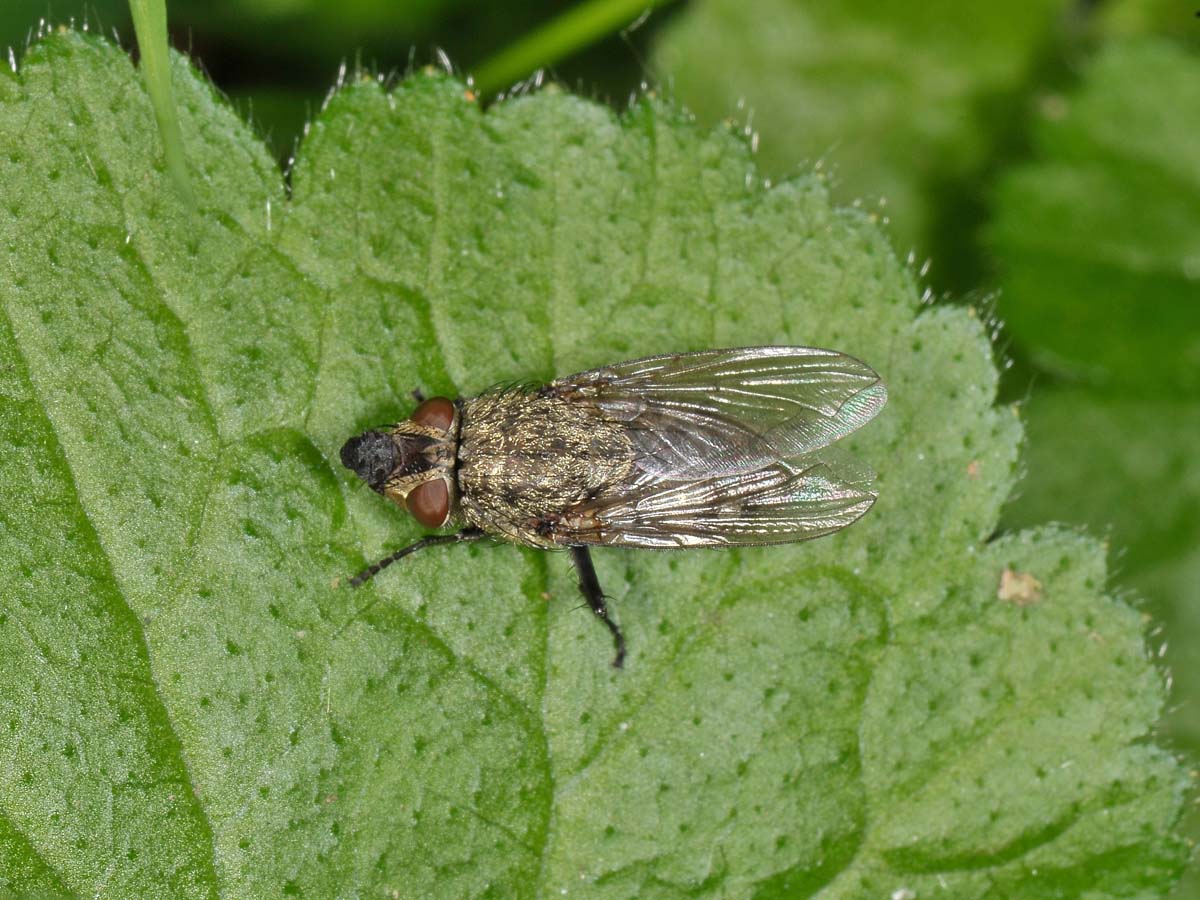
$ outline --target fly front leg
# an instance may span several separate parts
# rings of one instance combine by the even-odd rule
[[[583,546],[570,547],[573,562],[579,579],[579,587],[588,605],[596,616],[601,619],[613,635],[616,648],[616,655],[612,663],[614,668],[622,668],[626,650],[624,638],[619,626],[610,618],[603,593],[588,548]]]
[[[485,536],[482,530],[475,528],[467,528],[454,534],[440,535],[429,535],[391,554],[365,569],[349,580],[350,585],[356,588],[360,586],[396,561],[426,547],[476,540]]]

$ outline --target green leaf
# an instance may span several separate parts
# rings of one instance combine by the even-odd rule
[[[1118,398],[1092,389],[1066,387],[1037,393],[1027,405],[1028,439],[1024,462],[1029,472],[1005,519],[1016,528],[1056,518],[1088,526],[1104,534],[1118,554],[1121,580],[1150,601],[1157,618],[1165,618],[1168,656],[1177,684],[1176,699],[1200,697],[1200,669],[1193,663],[1200,605],[1200,460],[1195,453],[1194,436],[1200,433],[1200,405],[1189,401]],[[1170,719],[1175,736],[1184,739],[1190,752],[1200,752],[1200,710],[1194,702],[1179,702]]]
[[[1169,0],[1110,0],[1098,6],[1096,13],[1095,30],[1100,37],[1125,39],[1151,34],[1170,37],[1191,44],[1193,48],[1200,47],[1200,30],[1196,26],[1196,8]]]
[[[1144,39],[1108,46],[1083,72],[1079,88],[1042,104],[1044,118],[1035,135],[1037,158],[1002,178],[990,240],[1003,279],[1000,310],[1024,348],[1043,364],[1077,381],[1034,392],[1029,404],[1028,476],[1004,517],[1009,527],[1022,527],[1054,517],[1110,534],[1123,586],[1136,592],[1165,627],[1164,652],[1175,681],[1175,703],[1164,725],[1174,744],[1194,758],[1200,755],[1200,669],[1196,636],[1200,633],[1200,472],[1195,447],[1200,428],[1200,292],[1200,142],[1176,111],[1200,103],[1200,59],[1167,41]],[[1192,897],[1200,888],[1194,872],[1177,896]],[[1192,812],[1187,831],[1200,838],[1200,815]]]
[[[997,216],[989,232],[1000,264],[1004,292],[1003,311],[1011,331],[1041,364],[1120,392],[1169,392],[1200,396],[1200,142],[1200,131],[1178,116],[1178,110],[1200,106],[1200,59],[1166,41],[1149,39],[1110,47],[1089,65],[1079,90],[1043,104],[1044,119],[1035,135],[1038,160],[1006,176],[998,189]]]
[[[769,173],[786,175],[818,163],[834,167],[835,196],[844,202],[861,199],[871,208],[884,197],[879,215],[890,220],[895,244],[903,254],[913,247],[923,256],[932,254],[936,282],[965,290],[977,287],[969,236],[981,213],[980,178],[997,157],[1007,153],[1024,114],[1022,95],[1043,54],[1055,41],[1059,22],[1070,4],[1057,0],[1004,4],[977,2],[862,2],[810,3],[793,0],[701,0],[669,27],[655,54],[665,82],[706,123],[737,116],[758,134],[760,163]]]
[[[1172,703],[1160,725],[1173,746],[1193,760],[1200,755],[1200,668],[1197,664],[1197,638],[1200,627],[1200,468],[1195,451],[1195,436],[1200,433],[1200,405],[1187,400],[1118,397],[1097,388],[1061,387],[1036,391],[1022,411],[1029,433],[1023,460],[1027,473],[1002,520],[1007,528],[1021,528],[1053,517],[1105,535],[1115,561],[1116,579],[1123,591],[1133,593],[1153,618],[1159,651],[1172,674]],[[1173,896],[1189,899],[1200,887],[1197,874],[1192,868]],[[1200,813],[1192,806],[1184,829],[1193,841],[1200,837]]]
[[[983,326],[964,309],[921,309],[912,280],[864,215],[834,208],[817,178],[765,187],[738,137],[700,130],[668,106],[643,98],[623,117],[552,88],[481,111],[457,81],[417,74],[389,93],[369,79],[340,90],[312,125],[286,191],[265,150],[184,61],[173,72],[198,196],[195,214],[167,187],[147,98],[125,56],[101,41],[65,34],[32,47],[17,76],[0,75],[0,678],[0,884],[14,892],[131,896],[788,896],[821,890],[822,896],[1145,896],[1167,888],[1189,852],[1173,831],[1186,793],[1183,769],[1149,738],[1166,694],[1133,609],[1106,594],[1103,556],[1095,541],[1051,529],[987,541],[1012,485],[1020,423],[992,405],[997,380]],[[596,565],[632,648],[625,672],[611,670],[609,636],[580,605],[567,559],[497,544],[414,556],[358,592],[338,581],[418,530],[339,466],[336,449],[355,430],[405,415],[412,391],[473,393],[499,381],[550,376],[656,351],[768,342],[836,346],[872,362],[886,375],[892,399],[879,419],[848,443],[880,472],[881,501],[864,521],[826,541],[735,552],[598,552]]]

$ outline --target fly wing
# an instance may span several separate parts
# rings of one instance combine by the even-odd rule
[[[878,374],[866,364],[839,352],[807,347],[752,347],[653,357],[593,370],[553,382],[548,388],[564,396],[595,404],[607,417],[628,423],[638,456],[637,467],[647,475],[683,480],[755,472],[779,460],[798,458],[833,443],[868,422],[886,403],[886,390]]]
[[[563,543],[587,543],[633,547],[669,548],[701,546],[742,546],[793,542],[818,537],[841,529],[865,514],[877,497],[870,487],[871,472],[849,461],[838,461],[826,452],[793,462],[779,462],[758,470],[689,481],[649,481],[638,488],[589,505],[586,526],[574,533],[562,533]]]

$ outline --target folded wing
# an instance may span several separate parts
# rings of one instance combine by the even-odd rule
[[[875,501],[872,472],[832,445],[871,420],[886,403],[886,390],[877,372],[857,359],[838,352],[805,347],[758,347],[708,351],[635,360],[561,379],[548,387],[555,394],[596,407],[605,418],[626,424],[636,452],[635,472],[628,482],[588,501],[564,521],[560,539],[564,542],[650,547],[729,546],[792,542],[829,534],[860,518]]]
[[[804,347],[761,347],[717,350],[647,358],[598,369],[554,382],[549,389],[596,404],[606,416],[628,423],[639,455],[637,465],[644,474],[670,479],[691,479],[757,471],[776,461],[803,457],[848,435],[874,417],[886,402],[886,390],[878,374],[860,360],[835,351]]]
[[[687,481],[652,480],[633,491],[601,501],[590,509],[596,526],[565,537],[570,542],[639,547],[741,546],[793,542],[818,537],[841,529],[866,513],[877,497],[870,487],[868,473],[843,467],[827,459],[813,458],[802,464],[780,462],[755,471]]]

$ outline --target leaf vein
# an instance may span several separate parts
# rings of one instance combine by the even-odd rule
[[[172,749],[191,789],[187,802],[192,805],[201,822],[208,841],[208,872],[214,892],[217,882],[212,826],[206,811],[198,799],[181,738],[176,729],[150,664],[151,654],[144,627],[115,576],[115,567],[79,488],[77,478],[65,449],[59,428],[37,383],[30,373],[29,362],[17,336],[9,309],[5,306],[3,312],[9,333],[13,335],[12,345],[25,373],[32,394],[37,400],[63,463],[62,468],[79,509],[101,557],[114,593],[127,612],[134,639],[139,643],[150,674],[149,681],[163,721],[174,740]]]

